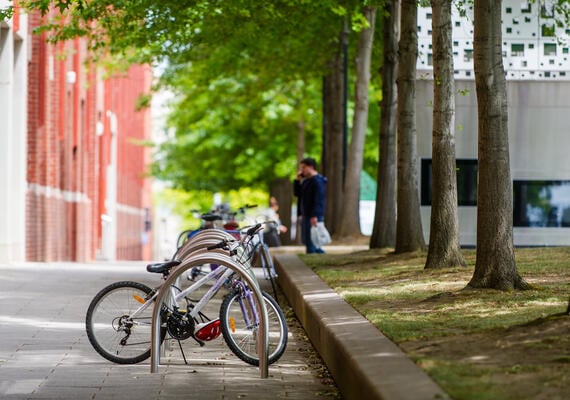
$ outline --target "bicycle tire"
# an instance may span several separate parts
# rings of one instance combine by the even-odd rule
[[[220,321],[222,334],[226,343],[232,352],[239,358],[245,362],[255,366],[259,366],[259,358],[257,354],[257,337],[258,325],[247,327],[239,301],[242,296],[239,291],[233,291],[224,298],[220,310]],[[283,313],[277,302],[267,292],[262,292],[263,297],[267,308],[269,324],[268,328],[269,332],[269,346],[268,363],[273,365],[284,353],[287,345],[288,335],[288,330],[285,318]],[[251,307],[246,303],[244,309],[251,315]]]
[[[126,324],[120,324],[119,318],[127,317],[141,306],[141,299],[146,299],[154,290],[141,283],[130,281],[120,281],[107,286],[97,293],[89,305],[86,316],[86,330],[89,341],[96,351],[104,358],[118,364],[136,364],[149,358],[151,351],[151,337],[153,306],[147,308],[133,322],[131,327]],[[161,326],[161,334],[160,343],[164,340],[166,329]],[[126,344],[120,344],[123,339],[127,340]],[[126,333],[130,328],[130,335]],[[134,298],[138,296],[138,300]]]

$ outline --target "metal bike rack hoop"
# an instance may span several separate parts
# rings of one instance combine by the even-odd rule
[[[178,249],[176,253],[176,258],[182,261],[193,253],[198,249],[212,245],[223,240],[233,240],[234,238],[232,235],[225,231],[220,229],[205,229],[198,232]],[[217,242],[205,244],[204,246],[204,242],[210,240],[214,240]]]
[[[231,269],[240,275],[252,290],[261,317],[258,338],[257,349],[259,360],[259,366],[261,378],[268,378],[268,318],[267,311],[263,297],[257,281],[254,277],[247,272],[245,268],[240,265],[225,253],[217,250],[209,251],[203,247],[197,250],[182,262],[170,275],[167,280],[163,283],[162,287],[167,288],[175,282],[179,275],[191,268],[202,264],[211,263],[219,264]],[[160,290],[155,302],[152,320],[151,349],[151,373],[157,372],[160,359],[160,313],[163,303],[163,297],[169,290]]]

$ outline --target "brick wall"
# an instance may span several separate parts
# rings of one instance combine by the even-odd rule
[[[31,261],[90,261],[100,254],[103,240],[101,222],[108,200],[106,171],[109,167],[110,131],[107,111],[112,110],[117,115],[118,125],[117,196],[116,241],[118,259],[150,259],[149,246],[145,241],[147,234],[144,229],[145,210],[150,208],[150,188],[148,180],[144,178],[145,164],[148,160],[148,150],[135,143],[132,139],[143,140],[150,137],[148,110],[137,112],[134,105],[139,95],[150,88],[150,68],[134,67],[124,76],[104,81],[95,67],[84,64],[87,54],[86,43],[82,38],[54,45],[46,43],[44,36],[31,35],[31,54],[28,72],[28,155],[26,221],[26,258]],[[30,14],[30,30],[39,25],[39,16]]]

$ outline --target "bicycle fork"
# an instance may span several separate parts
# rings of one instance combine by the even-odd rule
[[[246,285],[241,282],[239,284],[241,294],[238,299],[241,311],[242,312],[247,329],[253,329],[259,326],[259,315],[256,308],[253,297],[252,292]],[[249,305],[250,310],[253,317],[253,321],[250,315],[247,309]]]

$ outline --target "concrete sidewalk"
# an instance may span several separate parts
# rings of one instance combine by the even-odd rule
[[[233,355],[220,337],[201,348],[191,339],[183,342],[189,365],[185,365],[176,345],[162,358],[158,373],[151,374],[149,361],[134,365],[118,365],[105,360],[94,351],[87,339],[84,323],[87,306],[95,294],[107,284],[121,280],[134,280],[156,287],[160,282],[159,277],[146,272],[144,262],[120,263],[26,263],[15,265],[0,265],[0,398],[7,400],[16,399],[69,400],[96,399],[236,399],[240,398],[273,399],[284,398],[307,399],[323,396],[333,399],[337,394],[336,388],[322,383],[315,371],[308,367],[306,352],[307,343],[290,332],[287,350],[279,361],[269,367],[269,379],[261,379],[259,369],[246,364]]]

